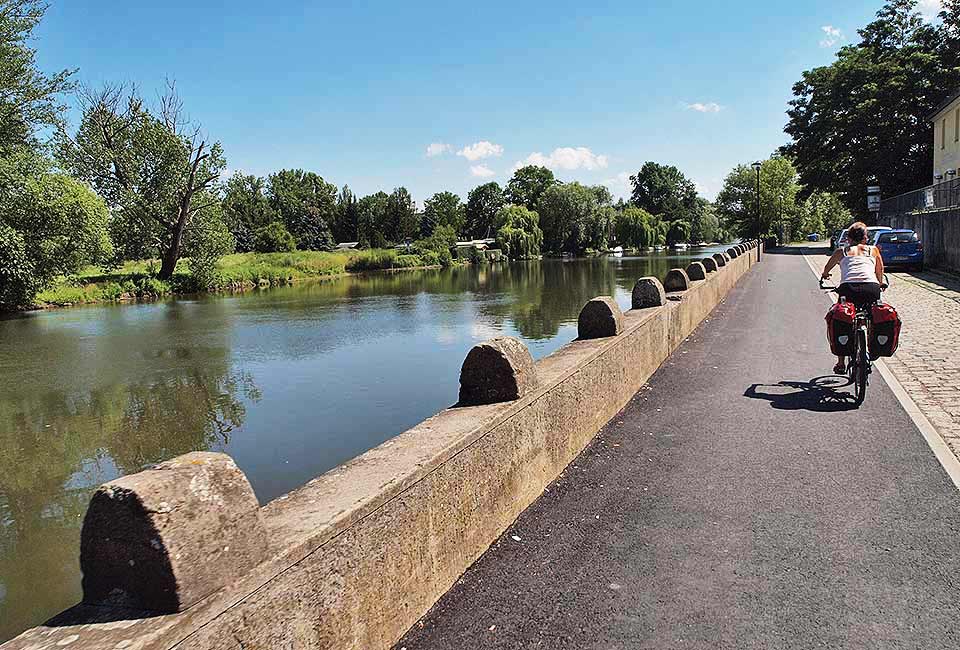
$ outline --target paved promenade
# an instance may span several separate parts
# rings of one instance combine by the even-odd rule
[[[580,648],[939,648],[960,646],[960,495],[878,372],[860,411],[822,382],[834,363],[825,342],[823,316],[828,305],[800,251],[770,255],[754,269],[572,465],[401,642],[396,648]]]

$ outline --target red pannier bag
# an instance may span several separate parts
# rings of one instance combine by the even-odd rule
[[[827,325],[827,337],[833,354],[839,356],[851,356],[853,352],[854,340],[854,323],[856,311],[853,302],[840,302],[832,305],[825,318]]]
[[[879,303],[872,306],[872,323],[869,344],[869,350],[872,358],[885,357],[890,357],[897,351],[901,326],[901,321],[895,308],[888,304]]]

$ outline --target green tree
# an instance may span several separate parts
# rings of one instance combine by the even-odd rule
[[[606,232],[609,228],[608,220],[612,219],[613,209],[609,206],[601,206],[595,189],[575,182],[547,187],[542,196],[537,211],[540,217],[540,226],[543,232],[544,249],[553,252],[583,253],[588,247],[601,248],[606,247]]]
[[[848,226],[852,222],[853,218],[850,212],[839,198],[834,194],[822,192],[814,192],[803,201],[798,212],[798,220],[795,232],[799,234],[816,233],[826,236]]]
[[[296,250],[296,241],[286,228],[281,222],[273,222],[258,229],[255,233],[255,246],[254,250],[259,253],[290,252]]]
[[[374,194],[361,198],[358,203],[358,241],[363,248],[383,248],[387,242],[383,232],[385,227],[389,195],[381,191]]]
[[[32,32],[44,15],[47,5],[42,0],[0,0],[0,155],[19,145],[29,144],[38,128],[59,125],[64,106],[59,96],[71,88],[72,71],[65,70],[49,76],[39,71],[36,65],[36,53],[28,44],[32,37]]]
[[[297,170],[282,170],[270,175],[267,194],[271,205],[297,242],[297,247],[302,250],[331,250],[334,244],[330,226],[336,215],[337,186],[326,182],[316,173]]]
[[[504,199],[508,203],[525,207],[529,210],[535,210],[544,191],[549,187],[558,183],[552,171],[546,167],[534,165],[527,165],[516,170],[505,188]]]
[[[188,268],[194,288],[201,291],[213,290],[220,287],[220,276],[217,263],[220,257],[235,252],[235,240],[227,226],[218,205],[213,197],[202,197],[213,202],[213,206],[197,215],[184,237],[183,253],[188,258]]]
[[[112,252],[107,229],[108,212],[104,203],[89,187],[70,177],[51,173],[47,162],[31,151],[22,148],[8,156],[0,158],[0,203],[4,208],[0,213],[0,307],[9,309],[30,304],[37,292],[50,285],[57,276],[77,273],[84,265],[104,262]]]
[[[337,196],[336,217],[332,232],[334,239],[338,242],[357,241],[358,235],[359,206],[357,198],[346,184]]]
[[[96,91],[85,90],[79,96],[82,119],[76,135],[71,138],[64,129],[58,133],[60,162],[78,178],[90,184],[113,210],[111,233],[119,254],[125,258],[161,257],[160,279],[170,279],[181,256],[184,237],[195,216],[206,211],[219,212],[219,202],[213,193],[225,164],[221,146],[202,137],[198,127],[192,126],[183,118],[183,105],[170,83],[156,110],[149,109],[134,90],[119,86],[105,86]]]
[[[388,196],[386,215],[386,221],[383,233],[388,242],[400,243],[417,237],[419,230],[419,220],[415,205],[411,196],[407,189],[403,187],[398,187]]]
[[[520,205],[508,205],[501,209],[497,217],[498,228],[496,237],[498,245],[505,255],[513,259],[530,259],[539,256],[543,240],[543,234],[539,226],[539,215]]]
[[[425,201],[423,217],[421,224],[421,232],[425,234],[432,233],[437,226],[451,226],[455,233],[459,234],[463,231],[465,223],[465,207],[462,203],[460,197],[451,192],[446,191],[435,194]]]
[[[669,222],[680,220],[689,223],[698,205],[695,185],[676,167],[650,162],[646,162],[636,175],[629,177],[633,188],[631,200],[634,205]]]
[[[226,182],[222,204],[223,220],[234,238],[237,252],[248,252],[254,250],[254,232],[274,221],[278,217],[267,199],[265,179],[255,176],[236,173]]]
[[[657,226],[658,222],[655,216],[640,208],[631,205],[617,212],[615,217],[614,228],[616,242],[623,246],[636,249],[651,247],[657,244],[658,234]]]
[[[892,0],[877,13],[875,20],[859,31],[861,42],[841,48],[834,63],[804,72],[794,87],[785,131],[793,141],[782,150],[794,160],[806,193],[818,191],[837,193],[851,212],[866,217],[865,188],[878,183],[887,197],[928,185],[932,166],[932,137],[926,118],[960,82],[960,4],[955,0],[944,2],[941,25],[925,23],[916,10],[916,0]]]
[[[790,160],[781,156],[775,156],[762,162],[760,174],[761,219],[761,236],[767,236],[779,230],[781,207],[786,231],[796,214],[796,199],[800,189],[797,172]],[[756,172],[750,165],[740,164],[729,173],[716,200],[717,211],[722,218],[726,228],[741,237],[753,237],[757,236],[756,193]]]
[[[499,184],[495,182],[489,182],[475,188],[469,192],[465,211],[466,223],[466,235],[471,238],[476,239],[489,237],[493,233],[496,216],[504,204],[504,196]]]

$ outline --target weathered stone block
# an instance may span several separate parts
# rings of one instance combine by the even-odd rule
[[[698,261],[696,261],[689,264],[686,269],[686,274],[690,280],[704,280],[706,276],[706,270],[704,264]]]
[[[213,592],[232,582],[262,561],[266,555],[267,543],[257,499],[246,477],[229,456],[220,453],[192,452],[162,463],[150,469],[105,483],[93,495],[82,526],[80,558],[84,603],[110,604],[168,613],[181,611]]]
[[[468,354],[462,366],[460,376],[459,406],[468,406],[497,403],[516,400],[537,386],[537,378],[534,363],[527,347],[518,339],[511,337],[497,337],[474,346]]]
[[[707,257],[700,260],[705,269],[707,273],[717,272],[718,266],[716,260],[712,257]]]
[[[727,249],[726,253],[731,259],[735,259],[739,256],[739,252],[734,248],[732,247]]]
[[[676,268],[668,271],[663,284],[664,288],[667,292],[686,291],[689,287],[689,278],[683,269]]]
[[[666,304],[666,299],[665,290],[659,279],[652,277],[643,277],[638,280],[635,285],[632,292],[632,309],[640,309],[661,306]]]
[[[715,261],[718,267],[724,267],[727,261],[725,255],[721,253],[715,253],[712,257]]]
[[[623,328],[623,314],[617,302],[610,297],[602,296],[588,301],[581,311],[578,317],[578,338],[583,339],[591,339],[615,336],[619,335]]]
[[[743,244],[738,244],[734,247],[741,256],[745,251]]]

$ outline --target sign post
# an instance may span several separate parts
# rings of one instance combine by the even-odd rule
[[[876,185],[867,186],[867,206],[868,210],[876,215],[880,212],[881,201],[880,186]]]

